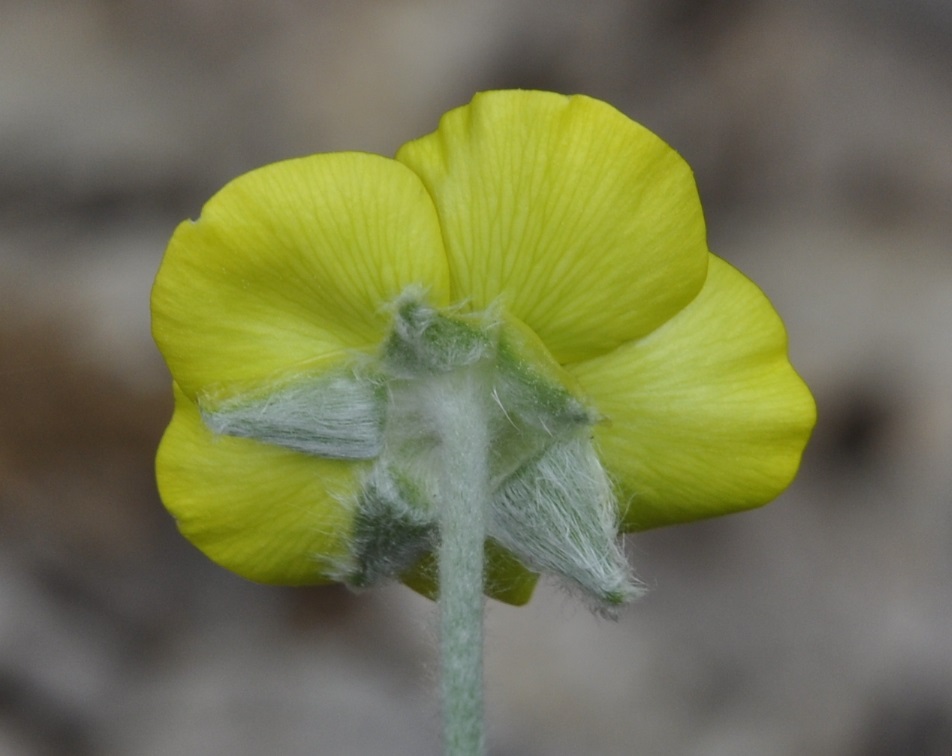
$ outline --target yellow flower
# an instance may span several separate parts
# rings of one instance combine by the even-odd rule
[[[487,593],[512,604],[529,600],[537,571],[561,572],[584,589],[612,603],[624,586],[560,564],[565,521],[546,524],[548,501],[555,498],[569,522],[597,511],[600,530],[577,549],[599,551],[603,530],[637,530],[737,511],[766,503],[791,483],[815,420],[813,397],[788,362],[784,326],[759,288],[707,250],[703,217],[691,171],[670,146],[608,105],[586,97],[536,92],[486,92],[444,116],[436,132],[403,146],[394,159],[356,152],[316,155],[263,167],[232,181],[206,204],[199,220],[181,223],[168,246],[152,295],[153,333],[175,381],[176,410],[158,453],[157,476],[161,495],[184,535],[219,564],[260,582],[296,584],[342,581],[361,585],[392,576],[432,595],[433,508],[439,506],[428,467],[433,447],[421,410],[432,388],[425,377],[485,362],[494,404],[485,411],[492,439],[493,516],[489,527]],[[619,571],[616,554],[605,569]]]

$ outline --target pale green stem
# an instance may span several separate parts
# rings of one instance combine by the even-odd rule
[[[485,753],[485,735],[483,703],[483,597],[484,543],[490,495],[488,469],[489,437],[486,404],[489,384],[483,369],[477,364],[435,377],[432,381],[431,405],[441,448],[441,469],[439,485],[440,530],[439,567],[441,627],[441,689],[443,712],[445,756],[480,756]]]

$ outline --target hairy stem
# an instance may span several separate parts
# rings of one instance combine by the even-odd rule
[[[483,622],[484,544],[490,496],[488,458],[490,440],[486,404],[489,394],[489,381],[485,369],[478,364],[432,377],[432,418],[439,438],[441,461],[439,484],[440,532],[439,565],[441,628],[441,685],[444,731],[444,745],[446,756],[479,756],[485,752],[483,700]]]

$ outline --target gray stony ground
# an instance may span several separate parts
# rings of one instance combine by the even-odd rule
[[[608,100],[664,136],[692,162],[707,209],[711,247],[759,281],[788,321],[793,359],[817,393],[821,419],[798,482],[776,504],[755,513],[630,538],[630,557],[653,592],[614,623],[597,619],[549,587],[522,610],[492,604],[488,620],[489,721],[493,756],[654,755],[721,756],[937,756],[952,753],[952,30],[952,9],[943,0],[802,2],[553,0],[289,2],[238,0],[0,1],[0,754],[102,756],[436,754],[440,722],[434,697],[433,606],[400,586],[356,596],[337,588],[287,590],[250,585],[217,569],[179,538],[153,491],[152,454],[170,411],[168,378],[148,334],[147,298],[152,277],[173,226],[234,174],[282,157],[341,148],[390,153],[404,140],[432,130],[440,113],[481,89],[520,86],[589,93]]]

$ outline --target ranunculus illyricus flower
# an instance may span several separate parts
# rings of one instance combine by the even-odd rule
[[[256,581],[291,584],[343,581],[359,587],[393,577],[431,595],[436,589],[432,566],[440,501],[432,415],[445,376],[476,375],[487,396],[474,418],[490,439],[486,592],[511,604],[528,601],[538,572],[552,572],[605,604],[619,603],[634,590],[616,534],[749,509],[775,498],[793,479],[816,416],[813,398],[788,361],[784,325],[758,287],[707,249],[702,211],[690,167],[659,138],[601,101],[541,92],[486,92],[444,116],[436,132],[402,146],[394,159],[363,153],[319,154],[262,167],[231,182],[173,234],[151,296],[154,335],[173,376],[177,408],[157,454],[159,493],[185,536],[219,564]]]

